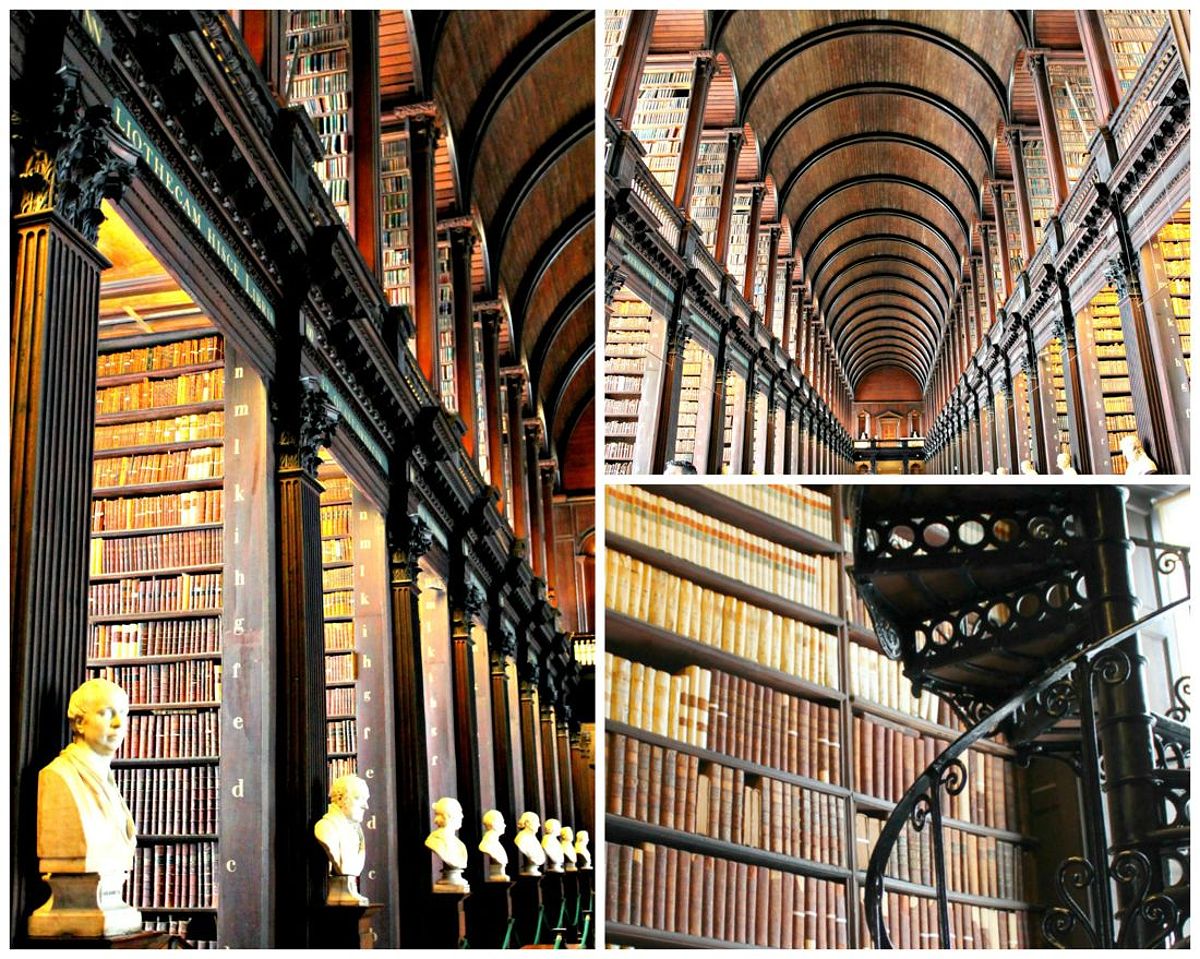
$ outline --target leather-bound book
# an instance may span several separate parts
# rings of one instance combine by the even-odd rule
[[[661,813],[661,824],[668,828],[675,828],[676,800],[676,769],[678,754],[675,750],[669,749],[664,751],[662,767],[662,781],[661,785],[662,795],[660,803]]]
[[[691,922],[692,894],[691,896],[692,870],[691,866],[692,854],[685,851],[680,851],[677,862],[677,904],[676,923],[677,931],[684,933],[689,933]]]
[[[635,925],[640,925],[641,914],[644,854],[642,848],[633,848],[629,874],[628,894],[629,902],[627,908],[628,922]]]
[[[621,858],[618,845],[606,842],[604,848],[605,860],[605,890],[604,909],[607,915],[613,916],[614,921],[622,921],[619,916],[619,899],[623,876],[621,870]]]
[[[651,918],[648,924],[657,929],[665,929],[668,892],[668,874],[669,862],[668,847],[658,846],[656,850],[653,875],[653,902]]]
[[[662,776],[664,757],[664,748],[652,744],[650,751],[650,766],[648,780],[648,805],[646,822],[656,824],[662,824]]]
[[[699,758],[693,755],[686,756],[687,761],[689,792],[690,800],[684,811],[684,832],[696,832],[696,810],[697,806],[696,799],[699,789]]]
[[[639,742],[637,753],[636,801],[634,818],[643,823],[648,821],[650,767],[651,747],[649,743]]]
[[[655,892],[654,883],[656,859],[662,848],[646,843],[639,850],[642,858],[641,869],[640,897],[634,901],[634,909],[638,917],[635,924],[647,927],[654,927],[654,906]]]
[[[678,931],[678,916],[680,911],[678,905],[679,892],[678,877],[678,860],[681,854],[675,847],[665,847],[666,871],[664,910],[662,929],[669,932]]]
[[[713,931],[714,870],[712,866],[713,861],[711,857],[697,855],[693,864],[693,901],[696,905],[692,923],[694,934],[711,938]]]
[[[728,936],[726,929],[727,901],[727,872],[730,865],[729,861],[721,858],[715,858],[712,863],[713,883],[712,895],[710,899],[710,909],[712,916],[712,927],[711,932],[706,934],[717,940],[727,940]]]
[[[777,870],[770,870],[768,882],[768,907],[766,911],[767,938],[766,945],[772,948],[778,948],[782,945],[781,926],[781,917],[785,915],[783,890],[785,875]]]
[[[623,815],[625,754],[625,735],[609,733],[606,736],[606,756],[608,760],[607,776],[608,786],[606,793],[606,809],[616,815]]]
[[[617,922],[629,924],[631,920],[633,895],[633,847],[622,845],[617,848],[618,882],[617,895],[615,899],[615,914]]]
[[[689,758],[687,754],[675,752],[675,780],[674,829],[685,829],[686,817],[686,812],[690,799],[690,785],[688,777],[689,765]]]
[[[626,737],[625,742],[624,776],[622,814],[631,818],[636,818],[638,793],[638,771],[639,741],[632,737]]]

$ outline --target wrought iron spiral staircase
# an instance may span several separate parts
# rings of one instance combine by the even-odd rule
[[[930,830],[940,947],[955,945],[948,904],[943,819],[948,802],[967,785],[968,768],[959,757],[984,738],[1004,736],[1024,764],[1039,756],[1065,762],[1078,778],[1083,856],[1070,856],[1058,866],[1055,884],[1060,902],[1044,909],[1041,926],[1046,943],[1062,947],[1185,947],[1190,944],[1190,751],[1185,678],[1171,691],[1173,706],[1160,716],[1148,708],[1146,660],[1140,655],[1138,633],[1176,613],[1188,600],[1162,596],[1168,578],[1177,593],[1191,592],[1187,550],[1129,537],[1125,491],[1115,486],[1069,487],[866,487],[857,492],[853,574],[885,654],[900,661],[915,692],[939,696],[949,703],[968,729],[921,773],[888,818],[870,858],[864,900],[868,928],[876,947],[892,948],[884,913],[888,860],[905,829]],[[1137,550],[1147,550],[1157,609],[1141,615],[1133,562]]]

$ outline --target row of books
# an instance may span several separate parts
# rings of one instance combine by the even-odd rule
[[[223,562],[223,531],[219,529],[204,529],[181,533],[171,533],[148,536],[120,538],[92,538],[90,545],[90,575],[96,575],[158,570],[168,567],[215,564]]]
[[[606,375],[604,381],[604,388],[606,393],[639,393],[642,389],[643,376],[639,375]]]
[[[348,562],[353,560],[353,541],[351,537],[345,535],[344,537],[330,538],[322,541],[322,562],[326,564],[342,562]]]
[[[354,581],[354,566],[344,566],[342,567],[325,570],[323,577],[323,587],[327,590],[339,589],[343,590],[352,589]]]
[[[344,716],[353,714],[355,710],[355,689],[351,687],[326,688],[326,715],[331,716]]]
[[[329,753],[357,752],[357,721],[353,719],[343,719],[327,722],[326,748]]]
[[[214,489],[131,498],[96,499],[93,503],[91,529],[93,533],[116,532],[224,522],[224,497],[222,489]]]
[[[217,898],[216,878],[218,870],[218,848],[215,842],[156,843],[136,849],[126,888],[126,902],[135,908],[148,909],[215,908]]]
[[[853,643],[849,647],[851,691],[856,696],[926,721],[957,729],[961,725],[950,706],[942,699],[932,694],[917,696],[912,693],[911,683],[904,677],[902,664],[870,648]]]
[[[122,767],[114,771],[117,787],[128,804],[139,834],[144,836],[205,835],[216,833],[220,790],[218,765],[151,767]]]
[[[98,355],[96,372],[98,377],[146,372],[205,364],[224,359],[224,340],[217,335],[181,340],[176,342],[106,354]]]
[[[89,628],[88,657],[97,659],[116,658],[136,658],[146,656],[173,656],[220,652],[222,625],[218,615],[174,620],[155,620],[142,622],[109,624],[92,624]]]
[[[846,572],[845,603],[845,616],[848,622],[868,631],[873,630],[873,623],[866,605],[859,594],[851,572]],[[848,535],[847,537],[847,549],[851,546]]]
[[[94,460],[93,469],[93,487],[97,490],[117,489],[123,486],[222,478],[224,465],[223,447],[217,446],[101,459]]]
[[[838,686],[837,636],[810,625],[752,605],[737,598],[705,588],[609,548],[606,552],[606,608],[771,668],[832,687]]]
[[[138,712],[130,714],[128,719],[129,727],[120,758],[126,759],[163,759],[216,757],[220,751],[220,726],[217,712],[210,710],[187,711],[173,710],[165,712]]]
[[[354,605],[354,595],[352,590],[337,590],[323,593],[323,608],[325,617],[347,617],[353,615]]]
[[[322,506],[320,511],[321,521],[321,535],[325,537],[350,535],[351,505],[336,505],[334,506]]]
[[[121,686],[129,696],[132,705],[157,705],[183,703],[206,703],[219,702],[221,698],[221,663],[208,659],[198,659],[133,666],[120,665],[88,666],[89,678],[98,677],[107,679]]]
[[[615,922],[728,942],[778,948],[844,948],[847,944],[846,896],[842,884],[648,843],[636,847],[606,842],[608,870],[606,902],[613,904],[611,916]]]
[[[332,758],[327,761],[328,777],[328,781],[331,782],[342,776],[350,774],[357,774],[357,762],[355,756]]]
[[[607,811],[642,822],[811,861],[840,865],[845,844],[844,805],[838,797],[767,777],[748,775],[742,770],[700,760],[695,756],[644,742],[623,734],[607,733]]]
[[[976,896],[1021,900],[1024,896],[1024,852],[1021,846],[992,836],[983,836],[948,826],[943,831],[946,881],[950,890]],[[932,827],[917,832],[910,823],[900,835],[889,858],[885,874],[899,880],[933,887],[937,883],[932,844]],[[856,846],[857,868],[865,871],[884,825],[883,820],[859,813],[856,819]]]
[[[224,398],[224,369],[216,369],[167,379],[146,380],[119,386],[108,387],[96,390],[95,415],[132,411],[166,408],[173,406],[216,401]]]
[[[630,539],[784,598],[833,614],[837,613],[837,561],[831,557],[807,554],[792,550],[634,486],[608,488],[605,500],[606,528],[609,532]]]
[[[919,735],[915,731],[857,715],[853,722],[856,781],[861,792],[893,802],[898,801],[917,778],[945,748],[947,743],[940,739]],[[966,786],[956,795],[943,795],[945,815],[960,821],[1019,832],[1021,816],[1018,808],[1017,769],[998,755],[971,750],[961,759],[967,772]]]
[[[712,671],[693,665],[675,674],[622,658],[606,651],[608,681],[608,717],[665,737],[702,748],[708,748],[709,694],[712,682]]]
[[[790,525],[806,530],[826,539],[833,539],[832,498],[827,494],[807,487],[782,485],[747,484],[743,485],[712,485],[705,487],[712,492],[735,500]]]
[[[351,499],[353,490],[350,480],[344,476],[336,476],[326,477],[322,476],[320,480],[323,490],[320,496],[322,507],[329,503],[340,502],[345,503]]]
[[[193,413],[170,418],[111,425],[98,427],[95,432],[94,450],[104,451],[124,448],[190,442],[204,440],[220,440],[224,434],[224,410],[217,410],[206,413]]]
[[[219,610],[222,603],[222,573],[188,574],[184,573],[177,576],[148,579],[129,579],[116,582],[91,583],[89,590],[89,616],[99,616],[150,613]]]
[[[324,647],[326,651],[348,651],[354,649],[354,624],[350,622],[325,623],[324,630]]]
[[[355,655],[325,655],[325,672],[326,682],[341,682],[352,681],[357,678],[356,659]]]
[[[166,933],[173,936],[178,936],[185,939],[189,948],[200,949],[217,949],[217,943],[212,940],[196,940],[188,937],[189,920],[159,918],[152,920],[143,920],[142,927],[143,931]]]
[[[1000,910],[951,901],[949,907],[950,949],[1024,949],[1030,946],[1027,914],[1021,911]],[[885,897],[883,909],[885,921],[893,947],[903,949],[940,949],[936,900],[925,896],[888,892]],[[864,916],[863,941],[869,943]]]

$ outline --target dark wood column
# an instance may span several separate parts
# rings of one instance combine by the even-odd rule
[[[767,410],[768,414],[765,435],[765,445],[764,474],[769,475],[775,472],[774,451],[776,436],[775,420],[776,398],[776,392],[778,379],[778,375],[772,378],[768,394]]]
[[[794,406],[795,394],[788,394],[785,401],[785,432],[784,461],[782,465],[782,472],[790,476],[796,472],[796,452],[793,438],[794,434],[795,414]]]
[[[515,632],[503,619],[499,611],[498,590],[489,604],[491,611],[489,618],[488,639],[490,671],[491,709],[496,805],[512,829],[523,810],[518,808],[515,775],[515,745],[512,740],[509,689],[510,676],[509,671],[516,656],[517,645]]]
[[[1022,249],[1022,266],[1027,270],[1036,250],[1036,239],[1032,221],[1031,204],[1019,129],[1008,128],[1007,133],[1009,144],[1014,183],[1014,187]]]
[[[468,218],[462,218],[449,227],[453,292],[454,320],[454,348],[457,412],[467,429],[462,441],[470,457],[476,458],[478,443],[476,380],[477,361],[474,343],[474,324],[472,266],[472,257],[476,241],[474,229]]]
[[[1040,128],[1044,139],[1046,160],[1054,203],[1054,215],[1058,214],[1066,200],[1069,190],[1057,121],[1049,85],[1045,53],[1029,53],[1028,64],[1032,77]]]
[[[747,259],[742,292],[744,300],[753,308],[753,291],[757,268],[757,255],[758,239],[761,226],[762,203],[765,192],[763,186],[757,185],[752,188],[751,206],[749,216]]]
[[[512,479],[510,492],[513,508],[513,530],[516,538],[529,540],[530,532],[525,467],[526,461],[524,446],[524,371],[517,366],[504,371],[507,394],[507,428],[509,457]]]
[[[1020,471],[1021,453],[1021,435],[1017,422],[1013,382],[1010,368],[1006,358],[1004,369],[1004,378],[1002,384],[1002,392],[1005,401],[1009,443],[1008,442],[1009,461],[1008,466],[1011,474],[1018,475]]]
[[[520,713],[524,811],[532,811],[542,817],[544,808],[538,739],[539,713],[537,699],[538,680],[540,673],[539,652],[527,646],[522,654],[519,672],[519,693]]]
[[[626,130],[630,128],[636,107],[639,89],[653,31],[656,10],[634,10],[629,12],[629,19],[615,71],[607,112],[621,128]]]
[[[792,276],[796,262],[793,256],[782,259],[784,290],[784,304],[783,333],[781,344],[784,355],[790,358],[795,357],[796,347],[796,341],[795,315],[793,309],[793,285]]]
[[[744,394],[743,417],[743,438],[741,456],[740,472],[745,475],[753,473],[754,453],[754,423],[755,399],[757,391],[756,383],[758,358],[751,358],[748,365],[748,372]]]
[[[539,464],[539,473],[541,485],[541,499],[543,514],[543,524],[546,559],[545,578],[551,603],[557,606],[558,588],[560,581],[556,553],[556,527],[554,511],[554,492],[557,470],[557,466],[554,460],[542,460]]]
[[[276,641],[278,670],[276,686],[277,795],[288,799],[276,807],[276,833],[294,840],[278,843],[277,944],[284,947],[307,947],[313,945],[317,912],[325,898],[327,858],[311,836],[312,827],[326,812],[328,797],[325,730],[326,726],[323,584],[320,516],[319,449],[327,445],[339,415],[314,378],[300,376],[300,327],[283,340],[271,404],[276,412],[277,463],[276,590]]]
[[[501,387],[499,369],[499,326],[503,319],[497,300],[487,304],[477,304],[477,310],[481,325],[481,335],[483,354],[482,360],[484,373],[484,395],[487,424],[488,460],[491,484],[501,494],[496,509],[503,514],[509,493],[503,481],[502,426],[500,420],[499,396]]]
[[[1007,302],[1013,291],[1013,279],[1011,265],[1011,252],[1008,242],[1008,234],[1004,219],[1003,206],[1003,186],[997,182],[991,182],[991,188],[995,218],[995,226],[1001,270],[1004,303]]]
[[[474,585],[464,583],[461,555],[452,559],[452,566],[458,567],[452,577],[451,606],[451,632],[452,678],[454,701],[454,737],[457,798],[464,812],[464,820],[458,836],[470,850],[476,849],[482,836],[481,819],[484,810],[481,803],[480,762],[478,744],[479,734],[474,656],[474,641],[471,635],[471,624],[483,606],[484,596]],[[469,856],[465,877],[469,883],[483,882],[481,856]]]
[[[1059,273],[1057,280],[1060,310],[1060,317],[1054,328],[1060,342],[1062,371],[1069,429],[1069,441],[1073,467],[1081,474],[1090,474],[1095,470],[1092,460],[1086,401],[1083,393],[1074,317],[1065,275]]]
[[[1104,35],[1101,10],[1075,10],[1077,24],[1096,99],[1097,115],[1097,126],[1107,126],[1120,101],[1120,93],[1116,71],[1108,44]]]
[[[708,91],[716,69],[714,57],[711,51],[704,51],[696,55],[687,122],[682,139],[678,172],[676,180],[674,199],[675,204],[685,216],[689,215],[693,189],[696,162],[698,155]]]
[[[411,208],[412,306],[416,332],[416,357],[419,369],[436,391],[437,296],[436,201],[434,178],[434,161],[438,136],[437,122],[431,105],[409,117]]]
[[[393,643],[392,705],[395,727],[396,806],[385,813],[393,817],[398,847],[406,851],[422,850],[429,823],[424,813],[430,801],[423,663],[419,615],[418,562],[432,544],[432,531],[416,513],[408,513],[408,484],[393,485],[388,520],[390,571],[390,609]],[[408,949],[428,943],[427,900],[431,892],[426,869],[402,868],[395,875],[400,913],[400,944]],[[393,458],[392,476],[403,476],[407,458],[402,448]]]
[[[779,241],[781,233],[781,226],[776,225],[769,227],[769,248],[767,266],[768,272],[764,298],[763,321],[767,331],[773,335],[774,309],[778,267],[777,258]],[[783,338],[781,329],[781,344]]]
[[[1045,461],[1047,427],[1044,421],[1043,409],[1040,393],[1041,389],[1036,350],[1034,345],[1033,334],[1027,320],[1022,320],[1023,340],[1021,344],[1023,365],[1026,376],[1032,449],[1031,452],[1036,470],[1043,475],[1049,473],[1049,465]]]
[[[46,64],[12,89],[12,208],[21,211],[11,223],[10,436],[10,649],[12,655],[10,689],[10,943],[23,939],[29,914],[46,900],[47,888],[40,882],[36,844],[38,773],[69,741],[66,716],[70,694],[85,677],[90,514],[100,273],[111,265],[95,248],[104,194],[118,200],[133,176],[133,163],[113,157],[108,138],[112,125],[108,113],[84,114],[77,70],[54,71],[60,64],[63,17],[51,30],[53,51],[40,54]]]
[[[538,419],[528,419],[524,421],[525,453],[525,471],[528,495],[530,558],[535,576],[546,579],[546,547],[540,471],[542,427]]]
[[[286,49],[284,12],[277,10],[242,10],[240,27],[242,36],[253,60],[257,64],[271,91],[281,101],[285,101],[287,92],[284,86],[286,79],[283,72],[287,58]]]
[[[557,775],[560,793],[560,817],[565,825],[570,825],[576,832],[580,827],[572,774],[572,750],[569,726],[564,709],[561,705],[556,708],[556,731]]]
[[[659,409],[652,466],[652,472],[660,474],[665,471],[666,464],[674,458],[675,451],[685,350],[692,334],[690,325],[683,313],[684,281],[677,291],[673,313],[668,323],[666,339],[666,353],[658,403]]]
[[[351,152],[352,172],[351,194],[353,231],[355,242],[371,273],[378,279],[382,279],[380,188],[379,47],[379,13],[375,10],[353,10],[348,12],[350,24],[352,91],[350,102],[353,145]]]
[[[720,475],[723,460],[725,411],[727,400],[727,381],[729,366],[729,342],[731,323],[726,323],[721,328],[714,368],[713,406],[709,426],[709,439],[707,453],[707,473],[711,475]]]
[[[997,306],[995,293],[994,272],[989,234],[992,230],[987,222],[980,222],[980,229],[982,252],[982,269],[988,315],[987,324],[988,330],[996,322]],[[978,343],[982,344],[984,330],[979,330]]]
[[[715,258],[720,266],[727,271],[731,231],[731,221],[733,205],[736,192],[737,170],[740,153],[745,137],[744,132],[740,129],[728,131],[726,155],[717,225]]]
[[[562,819],[563,809],[557,755],[556,716],[553,701],[555,690],[545,684],[549,677],[543,672],[543,684],[539,692],[540,722],[541,769],[543,784],[543,799],[542,816],[543,822],[548,818]]]

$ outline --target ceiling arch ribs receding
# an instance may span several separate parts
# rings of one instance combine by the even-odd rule
[[[852,312],[845,312],[829,325],[831,340],[840,350],[859,328],[879,316],[879,311],[899,314],[914,321],[919,327],[918,333],[932,348],[936,348],[940,331],[936,317],[930,314],[920,302],[905,294],[899,293],[873,293],[851,304]]]
[[[555,345],[578,310],[592,298],[594,291],[594,281],[588,276],[582,279],[556,303],[550,314],[542,324],[532,350],[529,355],[531,376],[533,376],[535,390]]]
[[[570,388],[588,366],[594,364],[594,344],[580,343],[565,359],[561,367],[556,373],[546,394],[548,401],[546,407],[547,422],[553,424],[558,423],[561,419],[563,401]],[[586,397],[584,393],[575,399],[577,403]]]
[[[889,361],[895,366],[897,358],[902,358],[906,365],[901,367],[916,370],[919,375],[915,378],[919,381],[931,367],[931,360],[927,355],[914,349],[911,343],[900,337],[883,335],[861,345],[847,362],[847,375],[855,388],[867,370],[876,365],[886,365]]]
[[[566,465],[561,455],[561,451],[565,449],[566,443],[578,426],[581,413],[593,407],[595,400],[594,380],[595,374],[595,350],[585,355],[582,361],[569,378],[564,379],[562,386],[558,391],[554,407],[549,412],[552,433],[556,438],[556,445],[560,452],[560,468]]]
[[[825,282],[826,288],[843,269],[848,269],[860,262],[870,262],[872,257],[892,257],[920,266],[933,281],[946,298],[950,297],[956,281],[947,264],[917,239],[897,233],[877,233],[862,236],[843,243],[834,249],[822,260],[818,269],[812,273],[810,280],[814,293],[819,299],[822,288],[821,279],[827,269],[832,269],[831,278]],[[844,257],[850,262],[838,265],[838,259]],[[857,260],[849,259],[854,256],[862,256]],[[923,263],[918,263],[917,258],[923,258]]]
[[[894,271],[901,271],[900,275],[922,284],[945,309],[950,304],[951,290],[943,286],[939,278],[927,265],[905,255],[902,246],[901,250],[879,250],[870,255],[847,262],[830,274],[824,286],[814,283],[813,288],[814,295],[820,303],[831,302],[836,293],[835,284],[838,291],[845,288],[839,281],[853,279],[875,266],[887,266],[889,271],[881,275],[897,275]]]
[[[931,367],[936,353],[935,345],[929,338],[927,330],[905,318],[901,309],[879,310],[870,318],[864,320],[853,333],[850,341],[839,345],[839,352],[844,358],[844,362],[848,365],[863,347],[881,336],[893,337],[904,344],[906,349],[922,358],[923,366]]]
[[[827,317],[836,317],[842,308],[872,292],[888,292],[903,293],[922,303],[944,323],[947,305],[941,302],[930,290],[917,280],[903,273],[892,271],[874,271],[850,280],[833,294],[820,300]]]
[[[913,368],[898,365],[894,353],[890,356],[885,353],[880,353],[863,362],[855,371],[855,375],[851,382],[856,392],[861,386],[863,382],[872,372],[882,369],[893,369],[898,368],[902,370],[917,384],[918,388],[923,390],[924,377],[918,370],[918,375],[914,375]]]
[[[745,83],[743,91],[743,116],[747,115],[759,93],[785,63],[823,44],[847,37],[875,34],[890,38],[914,37],[945,50],[966,63],[983,79],[1006,116],[1007,100],[1007,88],[1000,76],[988,61],[972,48],[958,39],[924,24],[893,19],[863,18],[848,22],[832,23],[797,37],[771,55]]]
[[[893,229],[906,228],[923,235],[912,238],[917,242],[931,243],[936,240],[949,257],[945,260],[938,256],[952,278],[957,276],[962,253],[946,233],[936,224],[917,213],[894,207],[879,207],[859,210],[830,225],[805,248],[801,254],[807,267],[812,270],[814,263],[820,262],[816,252],[839,231],[852,229],[855,224],[868,219],[883,221],[882,225]],[[797,244],[801,244],[801,238],[797,236]],[[819,275],[819,267],[812,275]]]
[[[555,263],[583,232],[589,230],[594,218],[594,202],[588,202],[563,219],[553,232],[545,239],[529,263],[537,267],[526,271],[514,297],[510,297],[510,307],[513,313],[514,343],[519,344],[523,339],[523,321],[539,285]]]

